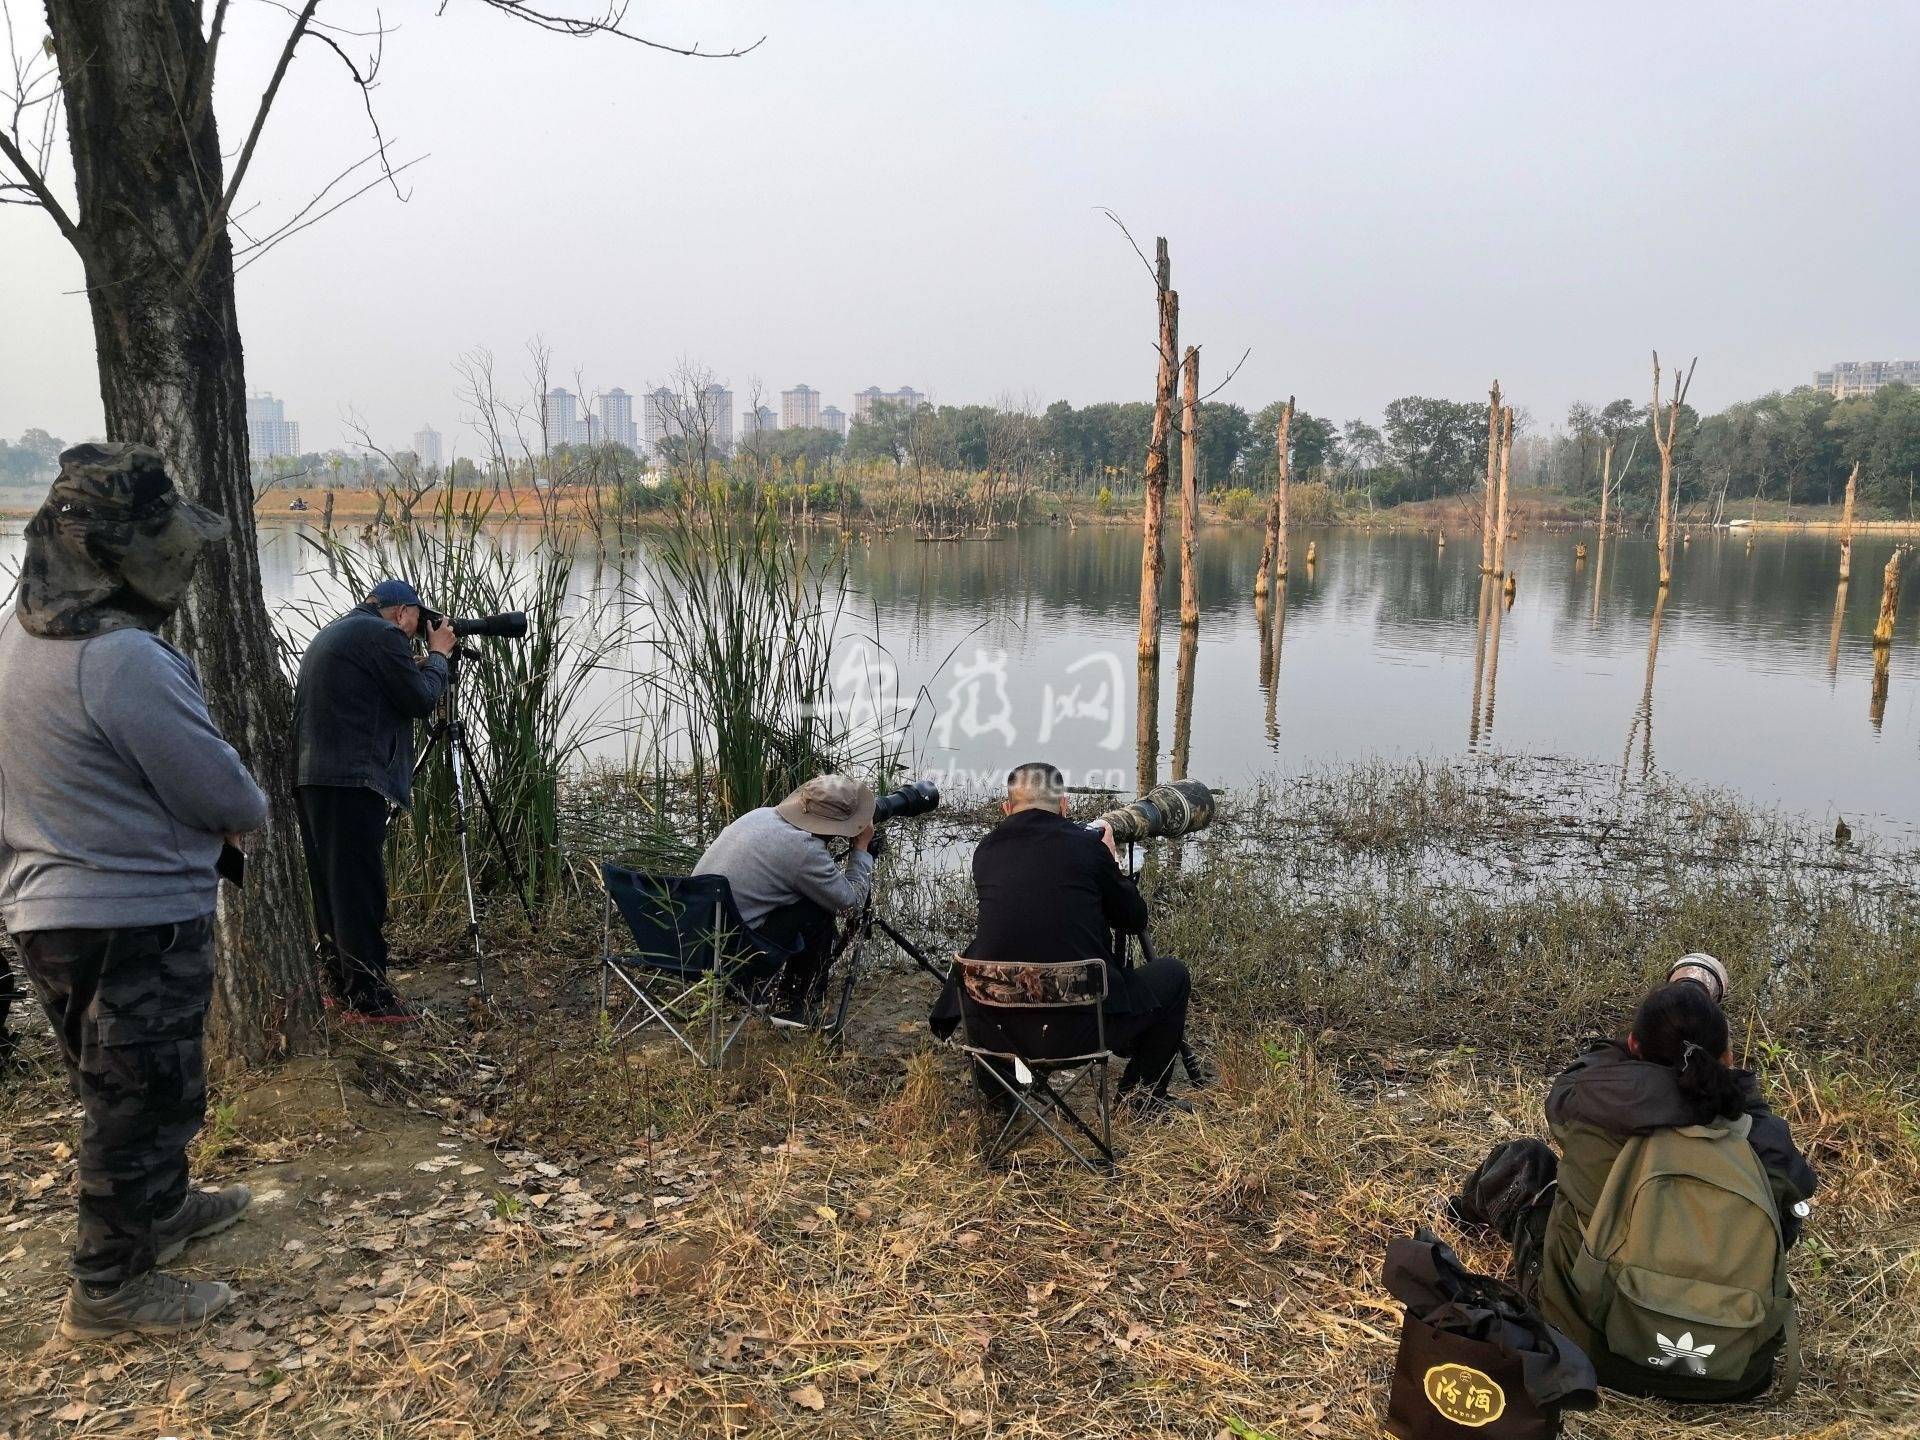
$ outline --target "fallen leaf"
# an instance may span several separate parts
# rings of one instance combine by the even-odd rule
[[[77,1422],[84,1420],[98,1408],[84,1400],[76,1400],[52,1412],[50,1418],[56,1421]]]
[[[826,1398],[818,1387],[810,1383],[800,1386],[789,1393],[789,1399],[795,1404],[803,1408],[814,1411],[823,1411],[827,1404]]]

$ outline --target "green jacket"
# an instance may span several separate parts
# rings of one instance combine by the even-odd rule
[[[1648,1389],[1644,1372],[1610,1372],[1608,1346],[1576,1304],[1571,1279],[1585,1230],[1617,1157],[1628,1137],[1693,1123],[1672,1068],[1638,1060],[1617,1042],[1599,1041],[1554,1081],[1546,1106],[1550,1130],[1562,1156],[1540,1257],[1536,1296],[1546,1319],[1589,1352],[1603,1383],[1619,1389]],[[1787,1245],[1798,1239],[1802,1221],[1794,1207],[1814,1194],[1817,1177],[1792,1141],[1786,1123],[1767,1108],[1750,1073],[1742,1071],[1752,1123],[1749,1139],[1770,1181]],[[1775,1347],[1769,1347],[1741,1381],[1713,1383],[1677,1375],[1659,1393],[1700,1401],[1726,1401],[1759,1393],[1771,1381]]]

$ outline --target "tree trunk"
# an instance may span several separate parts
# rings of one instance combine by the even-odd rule
[[[335,491],[329,486],[324,497],[322,511],[322,539],[330,538],[335,504]]]
[[[1610,442],[1606,445],[1603,455],[1603,480],[1599,526],[1599,534],[1603,543],[1607,532],[1611,484],[1611,465],[1615,449],[1615,442]]]
[[[46,12],[62,75],[79,205],[75,223],[94,325],[107,436],[160,448],[180,489],[229,518],[231,538],[203,558],[171,635],[197,664],[213,717],[270,797],[269,826],[251,841],[247,889],[222,888],[214,1029],[215,1046],[236,1057],[255,1061],[308,1045],[318,1033],[319,1003],[309,951],[306,895],[292,804],[291,689],[279,663],[261,583],[248,459],[243,358],[236,312],[230,240],[224,232],[206,239],[223,183],[223,158],[211,105],[199,103],[199,83],[208,59],[195,0],[48,0]]]
[[[1896,548],[1886,565],[1883,575],[1883,586],[1879,614],[1874,633],[1874,644],[1880,647],[1888,647],[1893,639],[1899,600],[1901,568],[1908,549],[1904,545]]]
[[[1500,387],[1496,378],[1490,392],[1486,482],[1482,536],[1481,572],[1488,575],[1494,571],[1497,474],[1502,407]]]
[[[1265,538],[1255,588],[1256,597],[1268,594],[1276,579],[1284,580],[1288,572],[1288,528],[1290,493],[1290,425],[1294,410],[1294,399],[1290,395],[1276,429],[1276,487],[1267,509]]]
[[[1189,346],[1185,352],[1182,382],[1182,437],[1181,596],[1180,623],[1185,630],[1197,627],[1200,616],[1195,551],[1198,498],[1198,407],[1199,357],[1198,348]]]
[[[1855,461],[1851,469],[1844,497],[1840,544],[1839,581],[1844,585],[1850,578],[1851,545],[1857,480],[1861,462]]]
[[[1511,407],[1504,407],[1500,413],[1497,516],[1494,535],[1492,573],[1505,576],[1505,550],[1509,519],[1510,462],[1514,417]]]
[[[1146,464],[1138,655],[1157,658],[1159,652],[1160,584],[1164,562],[1163,533],[1168,470],[1168,441],[1177,374],[1178,297],[1170,285],[1170,266],[1165,239],[1157,240],[1157,281],[1159,306],[1159,356],[1155,405]]]

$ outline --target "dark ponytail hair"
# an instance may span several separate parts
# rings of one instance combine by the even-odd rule
[[[1738,1076],[1721,1060],[1729,1046],[1729,1027],[1725,1014],[1701,985],[1686,981],[1664,985],[1650,992],[1640,1004],[1631,1030],[1641,1059],[1675,1069],[1680,1093],[1693,1109],[1694,1123],[1707,1124],[1718,1118],[1736,1118],[1745,1112],[1747,1096]]]

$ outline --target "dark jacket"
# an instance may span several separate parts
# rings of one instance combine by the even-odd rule
[[[1109,991],[1108,1014],[1131,1013],[1136,997],[1119,976],[1114,932],[1137,933],[1145,928],[1149,913],[1144,899],[1096,834],[1080,823],[1046,810],[1021,810],[1003,820],[976,846],[971,867],[979,905],[976,933],[964,953],[972,958],[1024,963],[1042,963],[1099,958],[1109,963]],[[956,984],[950,980],[929,1019],[937,1035],[949,1034],[960,1014]]]
[[[1597,1041],[1553,1082],[1546,1105],[1549,1126],[1562,1155],[1541,1258],[1539,1301],[1546,1318],[1588,1349],[1604,1367],[1605,1342],[1580,1313],[1570,1280],[1585,1230],[1619,1153],[1628,1137],[1696,1123],[1671,1067],[1636,1059],[1617,1041]],[[1813,1195],[1817,1177],[1794,1144],[1785,1121],[1768,1109],[1750,1072],[1738,1071],[1752,1119],[1749,1141],[1769,1179],[1787,1245],[1797,1241],[1803,1222],[1792,1207]],[[1718,1396],[1697,1388],[1694,1400],[1731,1399],[1742,1386]],[[1763,1388],[1771,1371],[1772,1356],[1769,1352],[1757,1383]]]
[[[973,854],[972,869],[979,908],[975,935],[966,952],[969,957],[1023,963],[1041,963],[1099,957],[1113,964],[1118,954],[1113,931],[1136,933],[1145,927],[1149,915],[1145,901],[1097,836],[1083,824],[1050,811],[1029,809],[1010,815],[983,838]]]
[[[382,618],[374,604],[364,603],[323,628],[308,646],[300,666],[295,697],[296,785],[372,788],[398,806],[410,802],[413,721],[430,715],[449,679],[446,659],[430,654],[424,665],[416,665],[410,641],[399,627]]]

